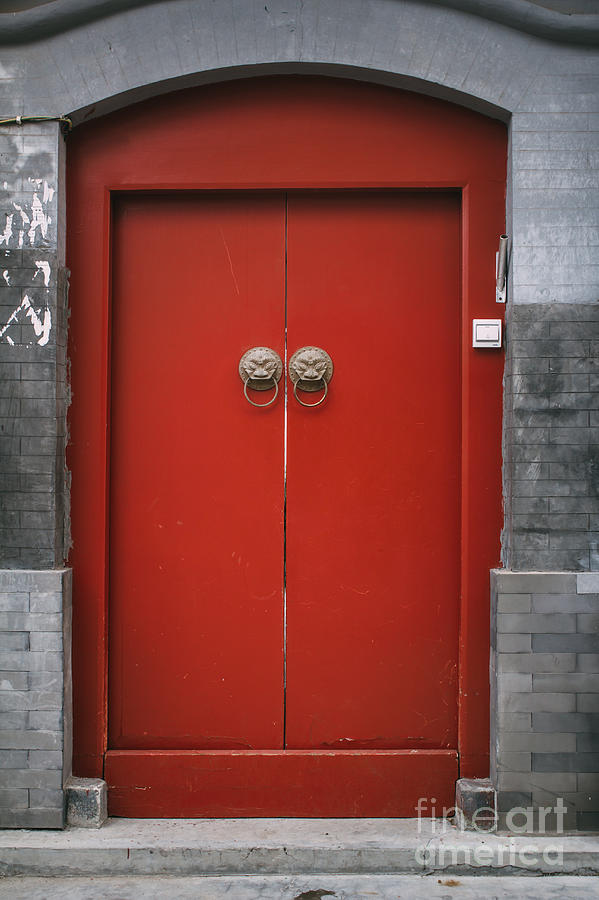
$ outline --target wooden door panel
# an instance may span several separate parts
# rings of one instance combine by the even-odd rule
[[[237,371],[239,356],[252,345],[267,345],[284,355],[284,195],[204,195],[125,195],[116,201],[113,219],[112,370],[110,532],[109,747],[114,748],[277,748],[283,742],[283,398],[267,409],[255,409],[246,401]]]
[[[436,798],[437,810],[453,808],[458,767],[456,750],[409,751],[288,751],[141,751],[133,752],[115,750],[107,752],[105,776],[109,784],[111,813],[118,816],[173,817],[251,817],[255,816],[360,817],[414,816],[419,797]]]
[[[330,352],[335,368],[327,400],[316,409],[305,409],[289,397],[287,489],[287,748],[388,748],[421,749],[457,747],[457,687],[460,557],[460,194],[439,192],[290,194],[288,204],[288,353],[314,343]]]

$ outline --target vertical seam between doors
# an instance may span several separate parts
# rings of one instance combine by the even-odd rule
[[[288,354],[287,316],[288,249],[288,193],[284,192],[284,364],[282,377],[284,382],[284,477],[283,532],[283,749],[286,749],[287,692],[287,457],[288,435],[288,385],[287,376]]]

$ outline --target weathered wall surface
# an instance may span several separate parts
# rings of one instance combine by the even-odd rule
[[[557,797],[561,797],[566,808],[564,823],[565,828],[597,829],[599,825],[599,662],[597,633],[599,626],[599,573],[514,573],[497,570],[492,575],[492,614],[495,625],[492,634],[491,682],[494,729],[491,745],[491,774],[498,791],[498,806],[501,814],[517,808],[553,807]],[[556,827],[556,816],[547,818],[546,825]],[[522,826],[524,816],[513,818],[517,828]]]
[[[57,569],[52,571],[22,570],[0,571],[0,627],[1,631],[0,670],[0,827],[59,828],[64,824],[63,786],[71,768],[70,711],[71,684],[70,679],[71,591],[71,572]]]
[[[577,20],[547,11],[533,14],[523,0],[522,31],[510,26],[505,10],[518,4],[510,0],[496,21],[483,13],[498,4],[480,2],[481,15],[470,14],[468,0],[455,0],[447,5],[411,0],[229,0],[164,0],[148,4],[111,4],[120,11],[88,22],[78,17],[31,29],[19,14],[3,32],[0,16],[0,117],[72,114],[74,123],[162,92],[217,80],[276,72],[314,72],[373,80],[450,99],[509,122],[511,139],[507,183],[507,230],[512,237],[508,319],[504,441],[506,518],[503,539],[503,563],[516,570],[599,570],[599,532],[596,388],[599,330],[599,51],[584,43],[584,30],[597,34],[597,16]],[[68,545],[68,508],[64,464],[67,381],[63,140],[57,123],[0,125],[0,469],[0,565],[16,572],[35,567],[53,578]],[[55,677],[41,668],[34,679],[13,678],[4,656],[0,701],[18,726],[2,725],[0,744],[21,729],[33,752],[36,727],[42,732],[35,693]],[[34,619],[4,621],[3,646],[39,667],[44,650],[38,638],[26,645],[25,634],[36,634]],[[513,757],[501,757],[501,775],[533,780]],[[570,790],[572,770],[563,768],[550,781],[554,792]],[[579,609],[576,589],[561,590],[565,617]],[[60,791],[52,773],[43,787],[19,786],[19,791]],[[29,770],[24,757],[0,756],[1,765]],[[25,795],[5,795],[6,808],[24,809]],[[596,650],[583,661],[589,677],[598,671]],[[41,17],[62,7],[59,0],[30,13]],[[14,583],[15,603],[31,602],[29,593]],[[536,656],[535,629],[531,623],[531,648],[523,654]],[[575,716],[569,734],[586,733]],[[20,813],[5,818],[6,824],[25,822]],[[555,639],[565,655],[568,633]],[[29,793],[27,809],[42,797]],[[62,808],[55,793],[54,816]],[[34,615],[25,608],[6,612]],[[537,29],[536,14],[546,17]]]

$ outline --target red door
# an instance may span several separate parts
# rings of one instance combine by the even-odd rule
[[[497,125],[433,101],[345,83],[275,79],[260,85],[216,89],[216,102],[190,106],[184,95],[169,102],[166,128],[151,109],[132,112],[140,154],[124,157],[105,130],[93,125],[71,152],[72,343],[75,406],[72,414],[77,774],[103,774],[108,781],[111,814],[139,816],[410,816],[422,796],[451,807],[457,775],[486,775],[488,569],[498,561],[501,355],[474,355],[469,345],[469,318],[495,315],[492,270],[495,236],[503,230],[501,168],[505,144]],[[251,346],[269,346],[285,360],[306,344],[328,351],[335,369],[325,402],[311,409],[298,404],[285,372],[274,404],[260,410],[246,401],[237,366]],[[369,141],[346,140],[357,120]],[[419,156],[411,150],[409,136],[427,151]]]

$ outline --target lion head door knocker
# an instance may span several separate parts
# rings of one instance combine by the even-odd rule
[[[278,384],[282,375],[283,367],[282,360],[276,352],[267,347],[254,347],[242,355],[239,364],[239,374],[244,386],[244,394],[249,403],[257,407],[266,407],[272,405],[277,398],[279,389]],[[252,390],[263,391],[274,389],[274,396],[265,403],[257,403],[248,396],[248,385]]]
[[[333,363],[331,358],[325,350],[314,346],[306,346],[296,351],[289,361],[289,376],[294,386],[294,395],[297,401],[304,407],[314,407],[320,405],[326,398],[328,391],[328,386],[333,374]],[[323,395],[316,403],[305,403],[298,395],[297,391],[308,392],[324,391]]]

